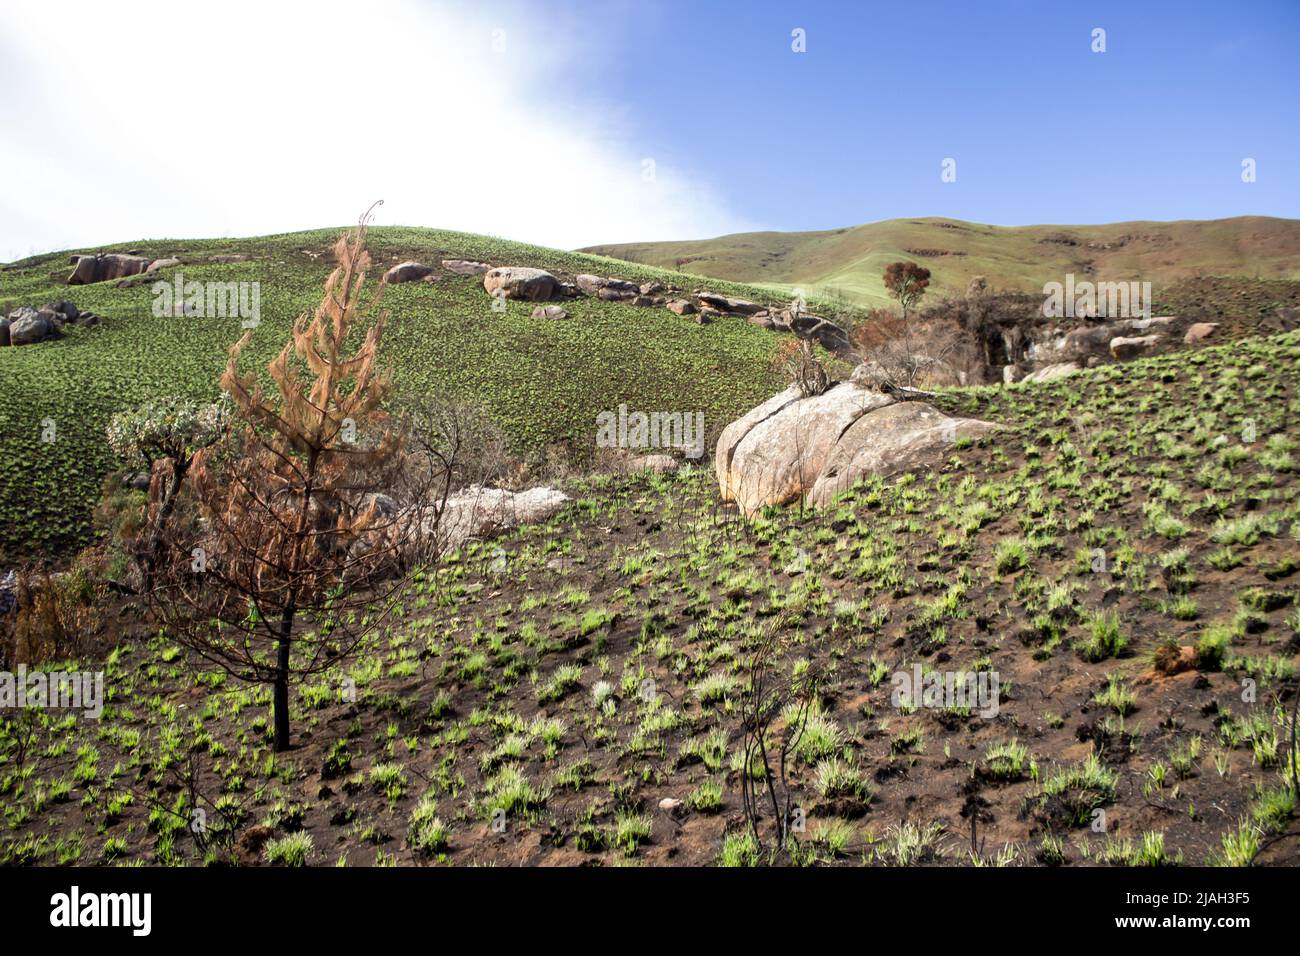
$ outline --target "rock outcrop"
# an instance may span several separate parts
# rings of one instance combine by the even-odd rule
[[[601,277],[590,274],[578,274],[573,280],[581,292],[614,301],[624,298],[631,298],[641,294],[641,287],[633,282],[618,279]]]
[[[764,305],[746,300],[728,297],[718,294],[707,292],[699,292],[696,297],[704,304],[720,311],[743,315],[751,315],[766,309]]]
[[[91,255],[75,255],[71,259],[74,269],[67,281],[67,285],[81,285],[119,279],[144,273],[152,261],[148,258],[134,255],[113,253],[103,253]]]
[[[733,501],[747,514],[768,505],[789,503],[804,498],[814,505],[825,505],[860,478],[869,474],[891,475],[938,461],[958,438],[982,436],[997,427],[985,421],[950,418],[924,402],[904,400],[848,382],[838,382],[821,395],[804,398],[794,386],[768,400],[724,428],[716,446],[715,463],[723,501]]]

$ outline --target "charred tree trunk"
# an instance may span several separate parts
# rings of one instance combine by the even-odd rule
[[[290,746],[289,691],[290,644],[289,631],[292,625],[292,615],[287,611],[281,621],[282,635],[277,644],[277,658],[273,692],[274,750],[279,753],[288,750]]]
[[[173,459],[171,477],[150,530],[143,557],[142,590],[147,591],[152,587],[162,542],[162,532],[175,508],[180,489],[190,464],[190,460]]]

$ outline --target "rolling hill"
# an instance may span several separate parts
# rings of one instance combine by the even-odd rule
[[[390,285],[383,300],[391,316],[381,352],[404,396],[452,395],[481,405],[506,433],[516,454],[536,463],[555,447],[575,451],[593,446],[596,415],[624,403],[635,410],[702,410],[708,432],[715,431],[770,393],[776,382],[767,365],[780,337],[738,319],[702,325],[667,311],[588,297],[567,302],[568,320],[534,319],[532,302],[508,301],[504,312],[493,311],[480,276],[460,276],[438,268],[439,282]],[[113,281],[67,287],[69,252],[36,256],[3,267],[0,313],[66,299],[103,317],[98,327],[69,327],[60,340],[0,350],[0,567],[7,561],[61,555],[92,538],[91,513],[105,475],[117,466],[104,437],[111,415],[165,394],[203,400],[215,397],[229,347],[242,332],[238,318],[154,317],[151,281],[122,289]],[[100,250],[180,259],[150,279],[259,283],[262,322],[246,355],[246,368],[263,368],[282,346],[297,316],[314,308],[332,264],[330,250],[340,230],[323,230],[252,238],[209,240],[152,240],[112,245]],[[562,277],[584,272],[676,285],[695,283],[694,277],[483,236],[422,228],[376,227],[369,233],[373,280],[394,264],[416,258],[436,267],[441,257],[545,268]],[[718,291],[752,299],[764,296],[761,289],[719,282]]]
[[[1044,225],[1002,227],[942,218],[895,219],[846,228],[814,232],[764,232],[736,234],[705,240],[597,245],[583,251],[644,264],[787,291],[794,287],[861,305],[882,305],[886,300],[880,276],[887,262],[908,258],[928,266],[934,275],[932,290],[944,294],[961,294],[972,276],[985,274],[994,288],[1038,293],[1046,281],[1062,281],[1066,273],[1097,279],[1150,281],[1157,296],[1165,283],[1198,276],[1220,275],[1300,279],[1300,221],[1252,216],[1211,221],[1127,222],[1099,225]]]

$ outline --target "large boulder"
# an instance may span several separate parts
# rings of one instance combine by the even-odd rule
[[[767,308],[761,304],[741,299],[728,297],[710,292],[701,292],[696,294],[701,302],[720,311],[745,315],[752,315]]]
[[[1184,343],[1188,345],[1198,344],[1213,335],[1216,330],[1219,326],[1219,323],[1211,322],[1198,322],[1191,325],[1186,331],[1184,337]]]
[[[902,401],[878,409],[857,419],[839,438],[825,462],[809,496],[811,503],[820,506],[828,505],[837,494],[847,490],[861,477],[867,475],[889,476],[939,461],[958,439],[980,437],[997,428],[994,424],[980,420],[951,418],[926,403],[915,401]]]
[[[384,282],[391,284],[396,284],[419,281],[437,281],[432,268],[416,261],[406,261],[389,268],[384,277]]]
[[[16,346],[37,343],[59,337],[58,325],[49,313],[38,311],[29,307],[21,307],[8,315],[8,327],[9,345]]]
[[[681,463],[670,455],[664,454],[651,454],[642,456],[631,457],[625,462],[624,470],[631,473],[648,472],[661,474],[675,472],[679,469]]]
[[[820,506],[867,474],[889,475],[935,462],[958,438],[982,435],[996,427],[984,421],[949,418],[928,404],[904,400],[848,382],[838,382],[821,395],[804,398],[794,385],[725,427],[716,445],[715,462],[723,501],[733,501],[747,514],[769,504],[784,504],[804,498]]]
[[[66,300],[47,303],[38,312],[57,314],[59,322],[76,322],[82,313],[72,302]]]
[[[536,523],[549,519],[571,499],[561,491],[547,487],[537,487],[517,492],[480,486],[471,486],[448,496],[436,532],[442,550],[446,551],[461,547],[468,541],[491,537],[522,525]]]
[[[1050,382],[1080,371],[1081,367],[1077,361],[1050,364],[1037,369],[1024,376],[1023,382]]]
[[[359,513],[368,520],[368,529],[350,544],[353,558],[376,552],[392,557],[403,556],[423,561],[431,554],[444,554],[462,547],[470,541],[488,539],[522,525],[548,520],[571,499],[561,491],[547,487],[537,487],[518,492],[475,485],[451,493],[441,507],[402,505],[387,495],[368,495],[359,504]],[[334,513],[333,509],[322,509],[312,515],[312,525],[322,531],[323,540],[327,540]]]
[[[1157,334],[1141,336],[1119,336],[1112,339],[1109,344],[1109,349],[1113,357],[1118,360],[1130,360],[1150,353],[1156,346],[1162,337]]]
[[[70,285],[89,284],[123,278],[144,273],[151,263],[150,258],[126,254],[105,253],[92,255],[78,255],[70,258],[75,270],[66,282]]]
[[[553,298],[560,284],[552,274],[544,270],[526,267],[499,267],[484,273],[484,290],[491,295],[502,295],[506,298],[530,301],[544,301]]]
[[[490,264],[476,261],[460,259],[442,259],[442,266],[448,271],[454,274],[466,276],[480,274],[488,271],[492,268]]]
[[[693,314],[697,311],[695,305],[689,301],[684,299],[675,299],[668,302],[666,307],[669,311],[680,316]]]

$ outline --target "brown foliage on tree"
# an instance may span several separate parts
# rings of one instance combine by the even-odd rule
[[[886,266],[883,276],[884,285],[889,295],[899,301],[902,308],[904,322],[906,322],[909,310],[917,303],[924,294],[929,284],[931,274],[928,269],[908,261],[897,261]]]
[[[250,328],[233,347],[220,383],[232,399],[237,420],[226,441],[195,456],[190,487],[189,519],[166,529],[168,561],[160,585],[151,592],[153,611],[178,641],[241,680],[273,685],[274,749],[286,750],[290,743],[289,688],[292,677],[324,671],[346,658],[383,618],[400,578],[393,577],[393,557],[414,530],[423,527],[422,516],[372,492],[393,486],[403,465],[404,428],[382,410],[392,381],[376,362],[387,315],[378,310],[383,284],[368,298],[363,293],[370,258],[364,247],[368,217],[338,240],[334,250],[337,262],[315,314],[298,317],[290,339],[267,369],[275,390],[269,395],[256,375],[241,373],[238,360],[254,334]],[[362,319],[372,319],[357,350],[348,354],[349,338]]]

